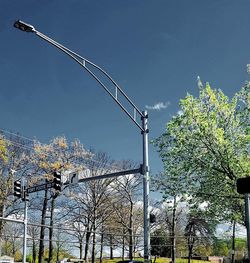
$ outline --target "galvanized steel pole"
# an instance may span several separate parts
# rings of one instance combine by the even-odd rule
[[[151,258],[150,251],[150,225],[149,204],[149,168],[148,147],[148,131],[149,133],[148,126],[148,116],[147,111],[143,111],[142,124],[143,129],[142,133],[143,139],[143,165],[142,169],[143,177],[143,192],[144,212],[144,258],[145,262],[149,262]]]
[[[26,263],[26,256],[27,252],[26,254],[27,246],[27,221],[28,205],[28,201],[25,195],[25,201],[24,199],[25,204],[24,213],[24,222],[23,220],[24,227],[23,242],[23,258],[22,263]],[[26,196],[26,193],[25,194]]]
[[[250,206],[249,197],[249,193],[245,193],[245,217],[246,217],[245,221],[247,232],[247,238],[248,254],[248,262],[250,262],[250,209],[249,204]]]

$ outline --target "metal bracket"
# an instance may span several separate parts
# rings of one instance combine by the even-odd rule
[[[141,164],[140,167],[140,172],[142,175],[147,174],[145,173],[150,171],[150,166],[145,166],[145,170],[143,164]]]
[[[148,129],[141,131],[141,134],[148,133],[149,133],[149,129]]]
[[[148,113],[145,115],[141,116],[141,120],[145,119],[143,118],[148,119]]]

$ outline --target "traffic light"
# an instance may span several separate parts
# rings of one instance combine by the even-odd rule
[[[26,187],[24,186],[23,196],[22,200],[25,201],[29,201],[29,195],[27,191],[26,192]]]
[[[150,213],[150,222],[151,224],[156,222],[156,218],[155,214]]]
[[[60,191],[62,190],[61,174],[60,172],[55,171],[53,175],[54,177],[54,181],[53,179],[54,185],[54,189]]]
[[[246,178],[241,178],[237,179],[237,191],[239,194],[243,194],[250,193],[250,177],[244,177]]]
[[[14,180],[14,196],[18,197],[19,198],[23,197],[22,196],[22,190],[21,181],[20,180],[16,180],[15,182]]]

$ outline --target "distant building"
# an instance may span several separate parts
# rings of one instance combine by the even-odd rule
[[[1,256],[0,259],[0,263],[14,263],[14,258],[4,255],[5,256]]]

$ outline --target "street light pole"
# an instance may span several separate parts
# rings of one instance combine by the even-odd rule
[[[145,262],[149,262],[151,258],[150,251],[150,224],[149,203],[149,168],[148,147],[148,131],[149,133],[148,126],[148,116],[147,111],[143,111],[142,123],[143,129],[142,135],[143,137],[143,172],[142,170],[143,178],[143,191],[144,211],[144,258]]]
[[[141,166],[141,173],[143,176],[143,198],[144,218],[143,222],[144,230],[144,258],[145,262],[149,262],[151,257],[150,252],[150,233],[149,210],[149,169],[148,146],[148,115],[146,111],[140,111],[125,93],[119,86],[111,77],[108,73],[105,72],[102,68],[97,65],[60,44],[54,40],[50,38],[38,31],[31,25],[19,20],[14,23],[14,26],[22,31],[35,33],[38,36],[47,42],[59,49],[73,59],[91,75],[110,96],[134,123],[140,130],[142,135],[143,153],[143,162]],[[102,76],[109,80],[110,84],[115,88],[115,92],[113,92],[113,89],[108,88],[100,78],[95,73],[92,69],[93,68],[103,75]],[[133,109],[132,114],[128,107],[129,106],[124,106],[120,97]],[[139,116],[141,119],[141,125],[138,119]]]

